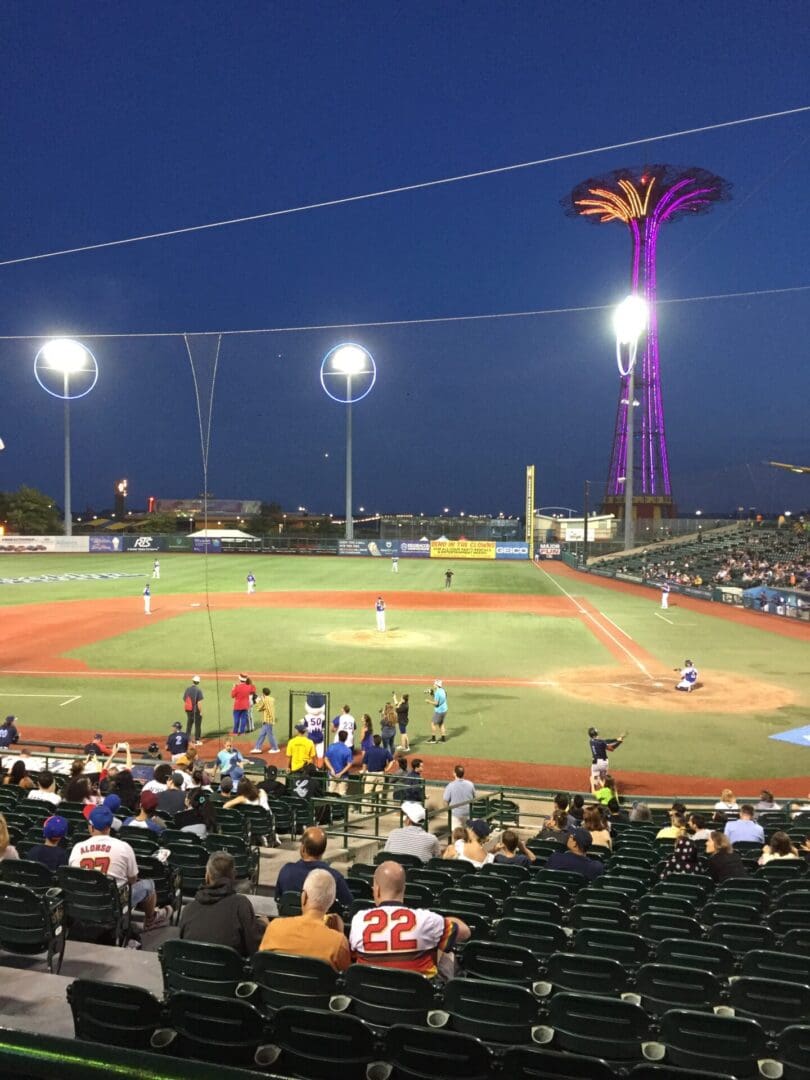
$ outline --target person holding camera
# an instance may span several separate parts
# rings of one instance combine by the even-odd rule
[[[381,711],[380,732],[383,747],[390,752],[393,758],[395,748],[397,715],[393,705],[388,701]]]
[[[398,699],[396,692],[392,692],[392,702],[395,709],[400,736],[400,746],[396,749],[406,752],[410,752],[410,748],[407,731],[409,720],[409,694],[404,694],[401,699]]]
[[[437,743],[436,735],[438,731],[440,737],[439,742],[446,742],[446,718],[448,710],[447,696],[442,680],[436,679],[433,686],[426,692],[433,707],[433,713],[431,721],[432,736],[428,742]]]

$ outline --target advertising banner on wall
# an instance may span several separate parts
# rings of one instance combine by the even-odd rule
[[[384,540],[380,539],[369,544],[370,552],[373,556],[388,558],[399,555],[400,544],[399,540]]]
[[[561,552],[561,545],[558,543],[541,543],[536,545],[535,554],[538,557],[547,559],[554,558],[560,558]]]
[[[445,559],[455,558],[470,559],[495,559],[496,541],[446,540],[430,541],[430,557]]]
[[[122,537],[115,535],[93,535],[89,537],[89,552],[112,553],[117,553],[122,551],[124,547]]]
[[[338,555],[362,556],[366,556],[371,554],[368,541],[360,540],[349,540],[343,539],[338,541]]]
[[[89,538],[85,536],[68,537],[64,536],[5,536],[0,538],[0,554],[63,553],[85,553],[89,551]]]
[[[193,537],[193,547],[192,549],[194,553],[208,553],[210,554],[222,552],[222,544],[220,538],[210,537]]]
[[[142,535],[140,536],[128,536],[124,538],[125,542],[125,551],[129,552],[152,553],[160,552],[163,548],[163,537],[155,535]]]
[[[399,554],[404,557],[429,557],[431,553],[431,546],[430,541],[403,541],[399,541]]]
[[[512,541],[510,542],[496,542],[495,549],[495,556],[497,560],[508,559],[529,559],[529,543],[524,541]]]

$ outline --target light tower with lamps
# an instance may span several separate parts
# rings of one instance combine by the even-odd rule
[[[634,373],[639,339],[646,331],[649,317],[648,303],[636,295],[628,295],[617,307],[614,314],[614,327],[616,338],[616,354],[618,367],[621,378],[626,381],[627,404],[626,443],[624,450],[625,467],[624,490],[624,542],[626,551],[633,547],[634,539],[633,499],[634,479],[634,410],[636,406]],[[623,346],[628,350],[626,364],[623,356]]]
[[[322,361],[320,375],[322,387],[330,398],[347,406],[346,425],[345,540],[354,539],[352,500],[352,405],[366,397],[376,381],[376,365],[370,352],[359,344],[348,342],[337,345],[328,352]],[[345,380],[345,396],[341,396],[332,390],[336,381]]]
[[[98,380],[98,365],[91,351],[81,343],[71,339],[61,338],[48,341],[39,351],[35,359],[34,372],[39,385],[48,393],[64,401],[64,528],[66,536],[72,536],[71,474],[70,402],[85,396],[91,392]],[[71,392],[71,375],[79,381],[79,389]]]

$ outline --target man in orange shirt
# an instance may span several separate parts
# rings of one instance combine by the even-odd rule
[[[301,916],[281,917],[272,920],[264,934],[260,949],[316,958],[327,962],[335,971],[343,971],[349,966],[351,958],[347,941],[343,932],[343,923],[338,915],[328,913],[335,901],[336,885],[333,877],[327,870],[315,869],[306,876],[301,895]]]

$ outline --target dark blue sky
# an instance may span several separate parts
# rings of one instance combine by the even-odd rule
[[[118,3],[7,2],[0,11],[2,259],[323,200],[807,104],[810,10],[805,2],[680,4],[619,7],[597,3]],[[217,329],[379,320],[613,303],[626,293],[630,238],[619,225],[596,228],[564,216],[558,200],[583,177],[646,160],[701,165],[734,182],[734,200],[705,217],[669,226],[660,244],[660,295],[687,296],[807,284],[810,113],[307,214],[0,269],[0,333]],[[344,335],[364,342],[379,362],[379,383],[356,412],[355,501],[369,509],[521,511],[523,465],[538,465],[538,504],[580,505],[583,478],[604,485],[614,421],[617,381],[608,315],[600,312],[516,320],[224,339],[215,401],[209,487],[216,496],[272,499],[317,510],[342,507],[343,414],[318,386],[319,358]],[[685,513],[703,507],[808,505],[807,480],[763,469],[762,459],[807,460],[809,299],[801,294],[662,307],[659,318],[665,411],[676,498]],[[94,394],[74,407],[74,507],[107,503],[115,478],[128,475],[135,505],[151,494],[182,498],[201,490],[201,465],[189,367],[182,339],[95,342],[102,373]],[[61,497],[61,410],[32,379],[34,343],[0,343],[0,490],[27,481]]]

